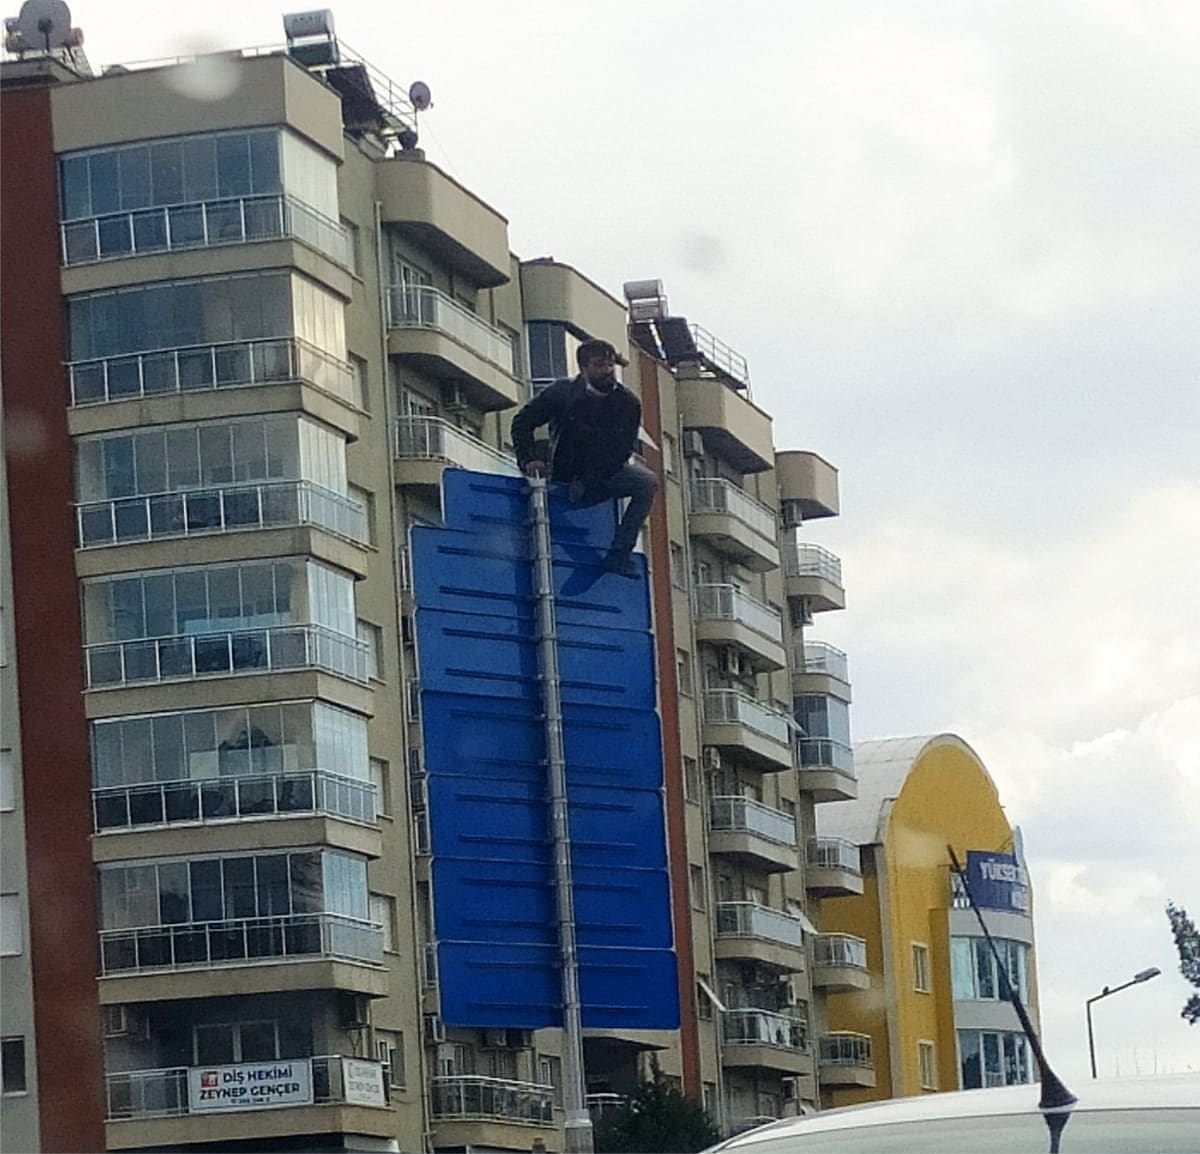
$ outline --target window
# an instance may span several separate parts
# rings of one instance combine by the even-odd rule
[[[369,759],[370,776],[376,790],[376,811],[381,815],[390,816],[392,811],[390,787],[390,765],[386,760],[373,757]]]
[[[677,665],[677,676],[680,694],[690,696],[693,692],[692,670],[690,654],[684,650],[680,649],[676,651]]]
[[[396,920],[397,908],[396,899],[390,895],[372,893],[369,897],[370,920],[383,926],[383,948],[385,952],[392,953],[396,952],[396,941],[397,931]]]
[[[697,974],[698,979],[696,989],[697,1017],[701,1020],[712,1020],[714,1015],[714,1009],[712,1000],[708,993],[706,988],[710,983],[709,974]]]
[[[375,1033],[376,1055],[384,1070],[384,1075],[388,1085],[395,1088],[404,1088],[406,1081],[403,1042],[403,1033],[399,1031],[386,1031],[377,1029]]]
[[[968,1089],[1029,1083],[1034,1080],[1027,1039],[1022,1033],[960,1030],[958,1036],[961,1088]]]
[[[930,972],[930,954],[928,946],[913,942],[912,947],[913,977],[913,983],[915,991],[928,993],[931,989]]]
[[[375,497],[372,492],[355,485],[348,485],[348,495],[362,506],[365,511],[367,527],[367,542],[373,546],[378,544]]]
[[[920,1084],[923,1089],[936,1090],[937,1084],[934,1042],[922,1040],[917,1043],[918,1051],[918,1064]]]
[[[12,811],[15,807],[15,763],[12,749],[1,749],[0,754],[0,811]]]
[[[24,1037],[5,1037],[0,1042],[0,1067],[2,1067],[2,1093],[7,1094],[24,1093],[27,1089],[27,1080],[25,1042]]]
[[[958,1000],[1007,1000],[1005,978],[1017,991],[1024,1002],[1028,1000],[1029,947],[1026,943],[1005,939],[993,939],[1000,958],[999,968],[985,938],[952,938],[951,947],[952,985],[954,998]]]
[[[19,894],[2,894],[0,898],[0,956],[17,956],[23,952],[23,936],[22,913]]]
[[[701,803],[701,790],[698,764],[695,758],[685,756],[682,758],[685,793],[686,800],[695,803]]]
[[[553,1098],[555,1105],[562,1106],[562,1061],[560,1057],[549,1055],[538,1055],[538,1080],[541,1085],[552,1086],[554,1091]]]
[[[662,457],[664,473],[669,476],[673,476],[676,470],[677,450],[676,438],[665,431],[662,435]]]
[[[350,271],[357,276],[361,276],[362,271],[361,254],[361,239],[359,227],[353,222],[343,216],[340,221],[347,237],[347,245]]]
[[[689,877],[691,901],[692,908],[699,911],[707,910],[706,879],[705,872],[702,866],[689,865]]]
[[[370,398],[368,362],[364,358],[348,352],[347,357],[352,369],[355,384],[354,391],[354,401],[359,408],[365,412],[370,412]]]
[[[710,1117],[715,1119],[717,1107],[717,1088],[715,1083],[707,1082],[702,1083],[702,1104],[705,1111]]]
[[[367,646],[367,673],[371,680],[382,680],[383,675],[382,658],[382,631],[380,627],[372,623],[360,619],[357,623],[357,632],[358,640]]]
[[[671,581],[673,585],[677,588],[686,590],[688,585],[686,561],[684,547],[676,542],[671,542],[669,546]]]

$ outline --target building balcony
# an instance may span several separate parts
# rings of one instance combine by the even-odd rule
[[[867,945],[865,940],[852,935],[838,933],[816,934],[814,941],[812,982],[814,987],[829,990],[843,990],[866,989],[870,988],[870,975],[867,964]]]
[[[388,1103],[386,1080],[380,1063],[342,1056],[319,1056],[231,1066],[189,1067],[109,1073],[106,1077],[107,1146],[111,1149],[172,1149],[198,1143],[266,1142],[302,1134],[365,1134],[382,1140],[395,1135],[396,1119]],[[253,1087],[269,1087],[254,1104],[230,1106],[204,1093],[229,1088],[221,1085],[224,1075],[231,1075],[230,1085],[251,1092]],[[239,1083],[233,1079],[253,1073],[253,1081]]]
[[[352,253],[349,235],[342,223],[328,218],[293,196],[281,194],[216,199],[178,205],[153,207],[65,222],[60,227],[63,264],[68,267],[114,259],[282,239],[293,239],[306,243],[344,269],[352,269]]]
[[[368,651],[366,643],[318,625],[295,624],[256,629],[226,631],[88,645],[84,648],[86,688],[94,690],[141,684],[306,669],[328,672],[364,685],[368,683]]]
[[[625,1107],[629,1101],[628,1096],[622,1094],[606,1092],[602,1093],[590,1093],[585,1095],[585,1101],[589,1114],[594,1125],[599,1123],[602,1118]]]
[[[164,398],[222,395],[212,398],[211,416],[227,416],[244,389],[298,383],[311,387],[356,410],[360,407],[359,386],[352,365],[296,337],[272,338],[190,346],[74,362],[67,364],[71,405],[78,409],[127,401],[144,402]],[[164,421],[204,415],[178,412],[164,409]],[[108,427],[122,427],[139,423],[134,416]],[[261,410],[261,398],[253,397],[248,412]],[[80,421],[72,420],[72,434],[81,432]]]
[[[554,1121],[555,1091],[552,1086],[474,1075],[435,1076],[429,1080],[430,1106],[436,1148],[528,1149],[536,1132],[548,1149],[561,1149]]]
[[[741,1068],[776,1072],[785,1075],[802,1075],[812,1073],[812,1061],[808,1051],[808,1028],[806,1019],[760,1009],[731,1009],[721,1013],[721,1062],[727,1068]]]
[[[799,766],[799,787],[817,802],[852,800],[857,797],[857,781],[854,765],[853,749],[850,745],[823,737],[802,737],[797,740],[797,759]]]
[[[362,503],[309,481],[291,480],[172,492],[77,504],[76,509],[77,545],[83,549],[193,536],[292,527],[313,527],[364,547],[368,542],[367,515]]]
[[[607,340],[621,351],[628,342],[626,309],[623,302],[616,299],[571,266],[548,258],[538,258],[521,263],[520,274],[522,307],[526,323],[547,322],[562,326],[581,339],[591,337]]]
[[[840,559],[828,550],[816,545],[795,543],[783,553],[783,559],[786,597],[803,601],[810,612],[845,609],[845,597]]]
[[[832,696],[846,702],[852,700],[849,680],[847,654],[824,642],[795,643],[792,648],[792,691],[795,696],[814,695]]]
[[[677,395],[684,429],[694,429],[701,432],[705,447],[730,464],[738,472],[744,474],[761,473],[773,467],[772,418],[719,377],[682,368],[677,371]]]
[[[382,223],[409,237],[473,283],[486,289],[509,282],[511,265],[506,219],[419,154],[399,154],[375,165],[375,179]]]
[[[792,816],[750,799],[738,796],[716,796],[709,801],[710,829],[709,850],[711,854],[735,858],[765,872],[789,872],[798,868],[799,863],[795,820]]]
[[[374,783],[322,770],[306,771],[143,783],[92,790],[94,828],[102,837],[93,840],[94,859],[108,861],[152,856],[171,852],[171,831],[204,829],[204,848],[212,853],[229,849],[263,848],[268,844],[307,844],[313,841],[340,844],[374,858],[380,854]],[[338,837],[332,834],[327,823],[352,823],[361,829]],[[133,835],[136,845],[120,835]]]
[[[767,572],[779,567],[780,557],[776,536],[776,516],[774,511],[751,496],[732,482],[717,478],[704,478],[691,481],[689,488],[689,531],[693,536],[706,539],[716,548],[754,572]]]
[[[782,642],[782,620],[779,611],[728,584],[701,584],[693,589],[693,599],[696,638],[703,642],[735,647],[755,672],[773,672],[784,667],[786,657]]]
[[[872,1050],[872,1040],[870,1035],[852,1032],[833,1032],[821,1036],[819,1044],[819,1080],[821,1085],[830,1087],[847,1086],[876,1087],[876,1078]]]
[[[439,417],[427,416],[410,416],[397,419],[395,427],[396,484],[417,489],[439,490],[443,472],[448,467],[513,476],[520,475],[514,457],[497,449]]]
[[[715,689],[704,691],[702,743],[740,754],[764,772],[773,772],[793,768],[794,759],[791,737],[793,722],[786,712],[737,690]]]
[[[516,372],[514,345],[508,336],[440,290],[429,286],[394,286],[388,289],[388,353],[412,363],[416,368],[450,386],[457,386],[463,401],[485,412],[510,408],[524,401],[525,389]]]
[[[806,847],[806,889],[817,897],[831,897],[863,894],[864,889],[859,846],[845,839],[832,837],[813,837],[808,839]]]
[[[786,524],[796,528],[804,521],[839,515],[840,507],[837,469],[815,453],[804,451],[783,451],[775,454],[776,481]]]
[[[798,972],[804,969],[805,960],[803,924],[799,918],[779,910],[745,901],[716,903],[715,957],[722,960],[757,961],[783,971]]]

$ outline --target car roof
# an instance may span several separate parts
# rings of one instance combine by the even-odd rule
[[[1036,1110],[1041,1087],[1035,1084],[931,1094],[867,1103],[774,1122],[731,1138],[713,1149],[723,1151],[745,1150],[751,1154],[756,1142],[777,1140],[792,1133],[804,1135],[935,1119],[1020,1115]],[[1190,1107],[1200,1110],[1200,1072],[1088,1081],[1072,1088],[1079,1100],[1071,1111],[1121,1110]]]

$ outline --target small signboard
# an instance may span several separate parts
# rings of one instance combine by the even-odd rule
[[[1019,913],[1028,915],[1030,911],[1030,886],[1027,872],[1014,855],[979,851],[968,851],[966,872],[971,894],[980,907]]]
[[[345,1057],[341,1059],[343,1075],[343,1095],[346,1102],[352,1104],[382,1107],[388,1105],[384,1083],[383,1067],[380,1063]]]
[[[278,1061],[216,1066],[194,1067],[189,1070],[189,1110],[193,1113],[258,1109],[309,1104],[313,1101],[311,1067],[307,1058]]]

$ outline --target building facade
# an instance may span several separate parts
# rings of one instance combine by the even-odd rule
[[[860,790],[857,800],[819,812],[819,834],[860,854],[863,890],[858,896],[840,896],[822,903],[813,982],[826,991],[829,1030],[820,1055],[821,1097],[824,1106],[843,1106],[874,1099],[1036,1081],[1028,1044],[1005,988],[1004,977],[1016,988],[1036,1027],[1038,1002],[1030,889],[1019,834],[1004,814],[994,781],[976,753],[956,735],[944,735],[863,742],[854,747]],[[1002,960],[1002,975],[952,866],[949,846],[959,860]]]
[[[816,837],[816,806],[855,796],[845,655],[807,634],[816,614],[845,606],[838,558],[800,537],[807,521],[838,514],[837,471],[813,452],[775,450],[769,415],[753,403],[745,359],[670,309],[657,283],[632,282],[620,299],[565,263],[511,254],[505,218],[426,159],[412,136],[413,109],[326,33],[223,61],[234,83],[197,99],[194,62],[89,75],[76,52],[26,52],[4,64],[4,417],[8,438],[4,571],[4,959],[5,1022],[3,1144],[32,1149],[562,1149],[562,1051],[558,1030],[463,1030],[441,1020],[409,530],[439,521],[446,468],[514,474],[508,429],[515,409],[548,380],[572,374],[579,341],[603,336],[627,355],[624,382],[643,398],[644,458],[662,484],[643,543],[651,569],[681,1023],[678,1031],[590,1032],[584,1041],[588,1101],[595,1118],[635,1088],[652,1056],[728,1130],[815,1105],[824,998],[811,979],[818,900],[859,889],[856,856]]]

